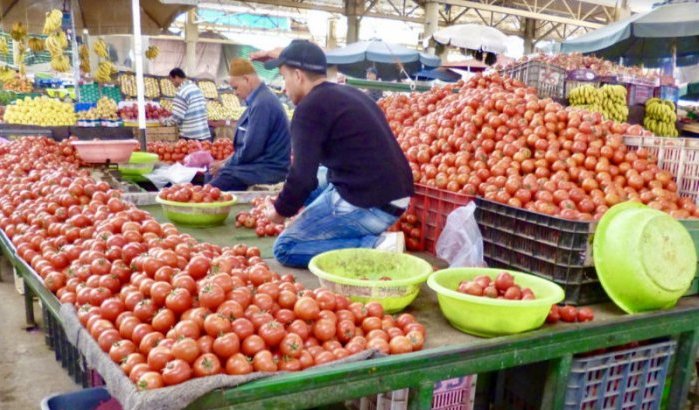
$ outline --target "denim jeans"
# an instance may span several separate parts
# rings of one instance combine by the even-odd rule
[[[373,248],[378,240],[379,235],[395,223],[397,217],[375,208],[363,208],[357,207],[342,199],[333,185],[327,185],[322,191],[318,190],[313,194],[321,193],[305,209],[289,227],[279,236],[274,245],[274,256],[281,264],[291,267],[306,268],[311,258],[318,254],[331,250],[347,248]]]

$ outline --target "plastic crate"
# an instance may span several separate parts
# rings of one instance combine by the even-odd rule
[[[474,400],[475,396],[477,375],[467,376],[440,381],[434,385],[432,410],[472,410],[474,407]],[[359,410],[408,410],[408,405],[409,389],[404,389],[383,393],[373,396],[365,397],[354,403],[353,407]]]
[[[561,99],[565,98],[565,88],[566,72],[564,68],[537,61],[529,61],[507,69],[504,73],[504,75],[520,80],[528,86],[536,88],[539,97],[544,98],[550,97],[556,99]]]
[[[628,106],[632,106],[640,104],[644,104],[646,101],[654,96],[655,88],[654,86],[635,84],[622,83],[622,85],[625,85],[627,89],[627,102]]]
[[[662,341],[635,347],[592,355],[574,358],[571,365],[571,371],[568,377],[564,410],[613,409],[655,410],[660,408],[667,371],[676,347],[676,341]],[[496,391],[495,409],[511,409],[532,410],[540,408],[544,382],[548,365],[546,361],[504,370],[499,374]]]
[[[41,402],[41,410],[92,410],[102,408],[112,410],[117,410],[122,408],[120,404],[113,398],[105,388],[100,387],[96,387],[73,392],[53,395],[43,399]]]
[[[597,277],[592,256],[592,239],[596,223],[567,220],[553,217],[483,199],[477,198],[476,220],[484,240],[484,257],[489,266],[514,269],[525,272],[529,272],[557,283],[565,290],[567,304],[588,304],[609,300],[601,286]]]
[[[565,402],[565,410],[584,409],[659,409],[669,365],[676,348],[676,341],[668,341],[582,358],[574,359],[571,368]]]
[[[623,139],[626,146],[633,150],[641,148],[646,148],[651,154],[657,158],[657,162],[659,167],[672,173],[675,178],[679,193],[683,196],[687,196],[693,199],[699,205],[699,140],[691,138],[667,138],[651,136],[627,136]]]
[[[423,250],[434,254],[436,242],[444,227],[448,216],[452,211],[458,207],[466,205],[473,200],[473,197],[459,193],[439,189],[423,185],[415,184],[415,193],[411,201],[410,207],[408,211],[416,215],[421,227],[421,236],[419,239],[419,246],[417,250]]]
[[[102,85],[100,92],[100,96],[105,96],[109,98],[118,103],[123,100],[121,91],[119,86],[115,85]]]
[[[679,98],[679,88],[675,86],[661,86],[654,89],[654,97],[662,99],[671,101],[677,105]]]

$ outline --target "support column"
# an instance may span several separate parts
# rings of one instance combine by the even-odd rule
[[[328,19],[326,39],[326,50],[331,50],[337,48],[337,26],[338,20],[335,18]],[[337,81],[337,66],[329,66],[327,72],[327,77],[332,81]]]
[[[530,54],[534,52],[536,30],[535,23],[536,25],[536,20],[529,18],[525,18],[524,23],[523,33],[524,45],[524,54]]]
[[[185,71],[188,76],[193,76],[195,75],[194,71],[196,66],[196,46],[198,39],[198,27],[195,22],[196,16],[194,8],[187,13],[187,17],[185,25],[185,38],[186,50]]]
[[[345,6],[347,21],[347,28],[346,43],[348,44],[356,42],[359,40],[359,34],[361,18],[363,13],[363,1],[359,0],[346,0]]]
[[[423,38],[428,41],[429,41],[433,33],[438,30],[439,16],[439,3],[433,1],[425,2],[425,18],[423,34]],[[429,46],[427,52],[434,54],[436,49],[432,46]]]

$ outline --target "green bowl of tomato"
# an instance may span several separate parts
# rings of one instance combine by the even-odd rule
[[[309,262],[309,270],[318,277],[320,285],[334,292],[348,297],[351,301],[366,303],[372,301],[379,302],[387,313],[396,313],[408,306],[418,296],[422,282],[426,281],[433,270],[431,265],[425,261],[412,255],[395,253],[372,249],[351,248],[331,251],[317,255]]]
[[[159,195],[155,201],[160,204],[166,217],[173,223],[193,227],[203,228],[221,225],[225,222],[233,206],[236,202],[236,198],[226,201],[200,203],[188,202],[179,202],[162,199]]]
[[[493,337],[524,332],[538,328],[543,325],[552,305],[561,302],[565,296],[562,288],[554,283],[527,273],[499,269],[481,268],[452,268],[435,272],[427,281],[428,286],[437,293],[438,301],[442,313],[453,327],[465,333],[483,337]],[[534,299],[526,300],[516,300],[501,298],[494,298],[463,293],[457,290],[462,282],[472,280],[481,275],[487,275],[494,283],[502,272],[510,274],[514,278],[514,283],[523,289],[528,288],[533,291]]]

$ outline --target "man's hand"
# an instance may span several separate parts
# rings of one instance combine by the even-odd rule
[[[283,224],[285,220],[283,216],[278,214],[271,199],[268,198],[265,202],[266,207],[264,213],[266,218],[273,223],[279,224]]]
[[[215,161],[210,165],[209,170],[210,174],[213,176],[217,175],[220,170],[225,164],[225,160],[221,160],[219,161]]]

